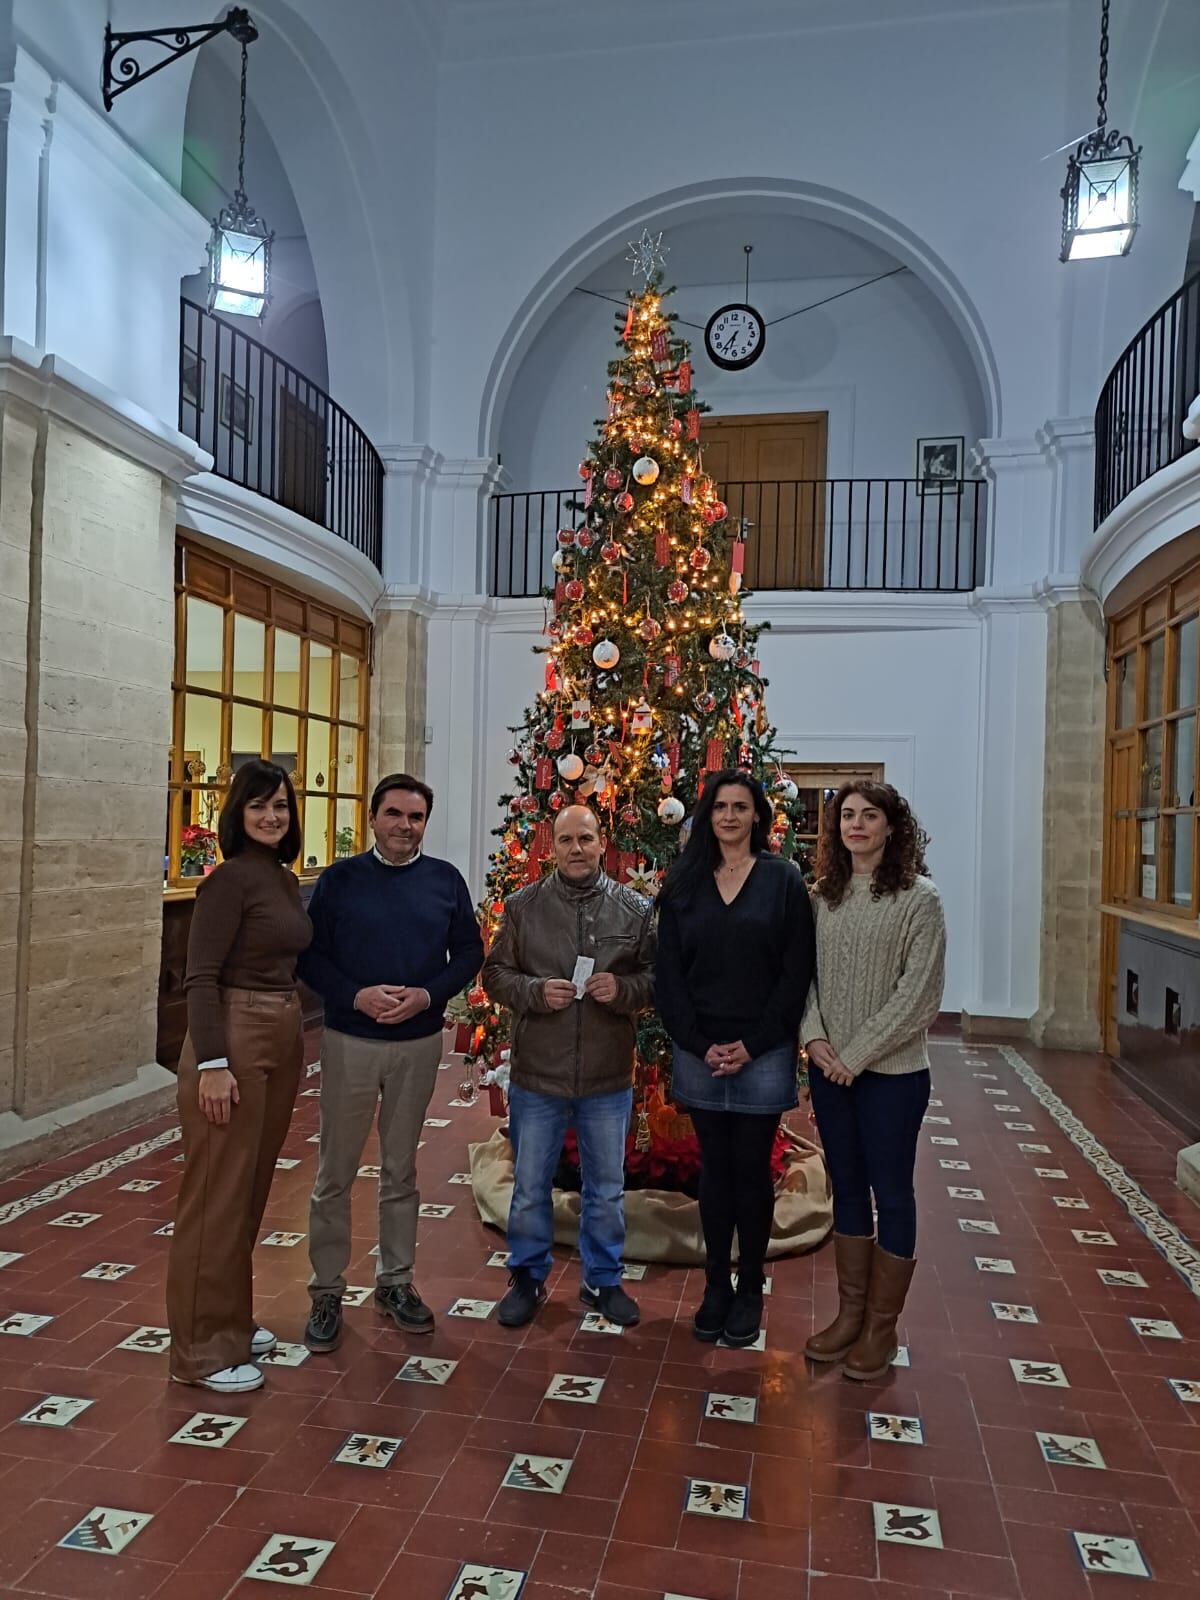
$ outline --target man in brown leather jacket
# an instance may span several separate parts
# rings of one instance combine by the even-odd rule
[[[589,807],[574,805],[559,811],[554,824],[555,871],[511,896],[481,974],[487,993],[512,1012],[509,1107],[516,1168],[508,1225],[510,1288],[499,1306],[498,1319],[506,1327],[528,1323],[544,1299],[553,1239],[552,1182],[569,1122],[574,1124],[580,1155],[582,1187],[579,1247],[583,1266],[580,1301],[622,1326],[638,1322],[638,1308],[621,1286],[624,1235],[623,1160],[631,1112],[636,1015],[652,1004],[655,940],[652,903],[605,876],[600,865],[604,843],[597,818]]]

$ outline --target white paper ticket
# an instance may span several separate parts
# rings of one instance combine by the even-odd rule
[[[571,980],[575,986],[577,999],[582,999],[584,995],[584,986],[592,974],[595,966],[594,957],[579,956],[576,961]]]

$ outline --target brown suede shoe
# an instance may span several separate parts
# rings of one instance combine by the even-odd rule
[[[817,1362],[836,1362],[844,1357],[860,1334],[864,1319],[874,1242],[873,1238],[835,1234],[834,1245],[839,1295],[838,1315],[832,1324],[811,1336],[804,1347],[806,1356]]]
[[[916,1264],[914,1259],[897,1257],[876,1246],[872,1262],[866,1313],[861,1334],[847,1355],[843,1367],[843,1377],[861,1381],[870,1381],[882,1377],[887,1371],[898,1349],[896,1330]]]

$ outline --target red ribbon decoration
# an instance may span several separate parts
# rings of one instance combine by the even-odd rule
[[[665,748],[668,763],[669,770],[673,776],[678,773],[680,762],[680,746],[678,741],[669,741]]]
[[[692,365],[690,360],[684,360],[679,363],[678,370],[679,393],[685,393],[691,389],[692,383]]]
[[[686,414],[685,421],[685,438],[690,441],[697,441],[700,436],[700,412],[695,408],[690,408]]]
[[[534,777],[534,785],[537,790],[542,791],[550,789],[553,779],[553,770],[551,760],[544,756],[538,758],[535,764]]]
[[[731,566],[731,572],[739,574],[744,573],[745,557],[745,544],[743,540],[739,539],[734,541],[730,552]]]
[[[705,761],[706,770],[715,771],[719,770],[724,766],[725,752],[725,745],[723,739],[714,738],[707,741]]]
[[[661,531],[656,534],[654,544],[654,560],[656,565],[661,568],[666,567],[670,559],[669,538],[666,532]]]
[[[656,363],[668,360],[667,332],[663,327],[655,330],[651,340],[651,356]]]
[[[628,341],[629,335],[633,327],[634,315],[634,308],[631,300],[627,307],[627,313],[624,327],[622,335],[623,340]]]

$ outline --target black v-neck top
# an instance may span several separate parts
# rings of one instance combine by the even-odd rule
[[[789,861],[762,851],[734,900],[727,906],[710,874],[692,899],[680,906],[670,897],[660,907],[655,1003],[668,1034],[680,1047],[702,1058],[712,1044],[741,1040],[752,1058],[796,1038],[815,969],[814,921],[808,892],[798,869]]]

